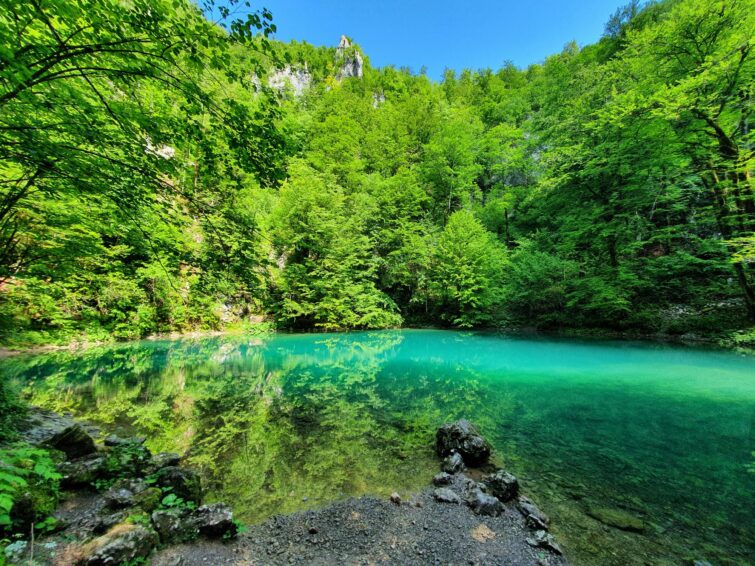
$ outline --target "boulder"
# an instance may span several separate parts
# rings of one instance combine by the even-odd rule
[[[103,476],[105,472],[106,457],[98,454],[93,454],[78,459],[61,463],[57,467],[57,471],[62,475],[61,482],[61,487],[68,489],[79,488],[89,486],[97,479]]]
[[[564,552],[556,542],[553,536],[544,530],[539,530],[535,532],[533,537],[526,538],[526,542],[531,546],[539,548],[544,548],[552,551],[560,555]]]
[[[434,497],[437,501],[445,503],[461,504],[461,499],[458,494],[450,489],[446,488],[439,488],[434,491]]]
[[[438,455],[443,458],[455,452],[459,453],[468,466],[478,466],[487,462],[491,452],[490,444],[480,435],[475,427],[468,421],[463,419],[452,423],[446,424],[439,428],[436,434],[436,450]]]
[[[164,489],[168,488],[177,496],[188,502],[201,503],[202,495],[201,481],[198,475],[193,471],[188,469],[175,466],[168,466],[159,470],[155,475],[155,479],[156,485]]]
[[[520,496],[517,503],[517,507],[525,518],[525,523],[530,529],[537,530],[547,530],[549,522],[549,519],[531,500],[524,496]]]
[[[146,513],[151,513],[160,506],[163,495],[161,489],[154,487],[150,487],[135,495],[134,501],[134,505]]]
[[[137,480],[121,480],[115,483],[103,496],[106,507],[110,509],[120,509],[135,506],[137,502],[137,495],[145,491],[148,487],[143,480],[135,479]]]
[[[64,452],[69,459],[74,459],[93,454],[97,451],[94,440],[80,424],[74,423],[57,432],[44,442],[45,446]]]
[[[200,506],[193,514],[195,523],[201,535],[210,538],[227,538],[234,537],[237,533],[237,526],[233,519],[232,511],[229,506],[223,503],[215,503],[213,504]]]
[[[453,452],[455,453],[450,454],[442,461],[441,466],[442,471],[448,474],[455,474],[466,470],[463,459],[459,453]]]
[[[132,563],[137,560],[146,558],[158,542],[157,534],[152,530],[140,525],[122,523],[114,527],[104,535],[86,545],[83,559],[78,562],[87,566],[110,566],[127,563]]]
[[[151,516],[151,521],[153,526],[159,535],[160,541],[164,544],[194,541],[199,535],[199,529],[197,523],[189,510],[185,508],[175,508],[171,509],[154,511]]]
[[[486,477],[483,481],[487,488],[488,492],[496,497],[503,502],[509,501],[518,495],[519,486],[517,478],[511,474],[503,470],[499,470],[492,474]]]
[[[101,534],[105,533],[118,524],[123,522],[127,517],[127,511],[118,511],[117,512],[100,514],[95,517],[91,524],[91,531],[96,534]]]
[[[178,466],[182,457],[178,453],[162,452],[152,456],[152,457],[148,467],[149,471],[153,473],[163,468],[171,466]]]
[[[119,436],[114,434],[109,434],[104,440],[104,445],[108,447],[112,447],[124,445],[129,444],[142,444],[146,441],[146,437],[133,437],[123,438]]]
[[[434,476],[432,481],[435,486],[446,486],[451,484],[453,480],[452,475],[446,472],[440,472]]]
[[[475,489],[467,496],[467,503],[475,514],[491,516],[495,517],[501,514],[505,510],[503,505],[496,497],[483,493],[480,489]]]

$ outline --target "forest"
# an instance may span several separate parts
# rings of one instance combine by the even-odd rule
[[[188,0],[2,0],[0,14],[0,341],[7,346],[134,339],[158,333],[256,328],[339,330],[429,326],[708,336],[744,343],[755,341],[755,211],[753,113],[755,3],[751,0],[664,0],[629,4],[608,19],[603,37],[593,45],[566,44],[563,51],[525,69],[504,62],[499,69],[447,71],[439,82],[419,70],[373,66],[354,38],[334,39],[333,48],[276,41],[273,14],[242,2],[194,4]]]

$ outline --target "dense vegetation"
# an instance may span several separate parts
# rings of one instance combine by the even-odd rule
[[[356,45],[341,50],[266,39],[275,29],[266,11],[220,26],[209,22],[189,0],[74,0],[3,0],[0,21],[0,328],[5,344],[137,337],[163,331],[222,328],[266,317],[280,327],[334,329],[423,324],[557,328],[597,328],[623,331],[685,333],[748,331],[755,319],[755,207],[751,129],[755,8],[752,0],[673,0],[629,5],[610,19],[603,39],[582,49],[573,44],[538,65],[446,73],[440,84],[404,69],[372,67]],[[270,87],[282,69],[307,78],[305,89]],[[343,65],[364,58],[363,77],[343,77]],[[203,12],[232,20],[228,8],[206,5]]]

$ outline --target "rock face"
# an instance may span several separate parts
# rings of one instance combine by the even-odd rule
[[[436,450],[438,455],[443,458],[454,452],[459,453],[468,466],[478,466],[487,462],[491,452],[490,446],[469,421],[463,419],[443,426],[436,432]]]
[[[155,532],[140,525],[120,524],[101,537],[91,542],[86,548],[84,558],[77,563],[88,566],[109,566],[133,562],[138,559],[147,557],[158,542],[158,538]]]
[[[561,548],[555,541],[554,537],[544,530],[539,530],[535,532],[533,537],[525,539],[527,543],[534,547],[545,548],[554,552],[560,555],[563,553]]]
[[[312,77],[307,68],[294,69],[289,64],[282,69],[277,70],[268,76],[268,86],[277,90],[282,91],[290,90],[296,97],[301,96],[305,90],[309,87],[312,81]]]
[[[188,502],[200,503],[202,498],[202,492],[200,478],[194,471],[176,466],[168,466],[159,470],[155,476],[156,483],[159,487],[166,488],[170,488],[172,493]]]
[[[362,57],[358,50],[352,47],[351,43],[345,35],[342,35],[338,46],[336,58],[341,62],[340,67],[336,75],[336,79],[340,80],[346,78],[362,78],[364,65]]]
[[[236,524],[233,520],[233,515],[229,506],[221,503],[200,506],[195,512],[194,517],[195,523],[201,535],[210,538],[231,537],[237,535],[237,528]]]
[[[500,500],[504,502],[508,501],[517,496],[519,488],[518,482],[515,476],[503,470],[499,470],[487,477],[484,482],[489,492]]]

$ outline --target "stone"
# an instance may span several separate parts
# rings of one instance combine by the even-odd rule
[[[390,500],[394,503],[398,505],[400,505],[402,500],[400,494],[396,493],[398,492],[393,492],[390,496]]]
[[[199,529],[197,523],[189,510],[185,508],[173,508],[171,509],[154,511],[151,516],[151,521],[154,528],[158,533],[160,540],[163,544],[183,542],[189,542],[197,539],[199,535]]]
[[[492,474],[486,477],[483,481],[487,488],[488,492],[503,502],[509,501],[518,495],[519,487],[517,478],[511,474],[503,470],[499,470]]]
[[[200,506],[193,514],[193,518],[200,534],[209,538],[230,538],[236,536],[238,529],[236,524],[233,519],[233,515],[229,506],[223,503],[215,503],[213,504]]]
[[[438,455],[443,458],[455,452],[461,455],[466,465],[471,466],[478,466],[487,462],[491,452],[490,444],[478,433],[476,428],[468,420],[462,419],[452,423],[446,424],[439,428],[436,434],[436,450]]]
[[[453,479],[452,475],[446,472],[440,472],[434,476],[432,481],[434,485],[439,486],[444,486],[452,484]]]
[[[434,497],[437,501],[445,503],[461,504],[461,499],[458,494],[450,489],[446,488],[439,488],[434,491]]]
[[[74,459],[93,454],[97,451],[94,440],[80,424],[76,423],[66,427],[53,435],[43,443],[49,447],[64,452],[69,459]]]
[[[117,482],[108,490],[103,495],[106,507],[110,509],[122,509],[136,505],[137,495],[148,489],[146,484],[143,480],[137,479],[132,480],[121,480]]]
[[[119,436],[114,434],[110,434],[103,441],[104,445],[108,447],[112,447],[129,444],[142,444],[146,441],[146,437],[133,437],[123,438]]]
[[[127,563],[131,563],[137,560],[146,558],[158,543],[157,534],[152,530],[140,525],[121,523],[113,528],[105,534],[86,545],[82,562],[88,566],[110,566]]]
[[[171,466],[178,466],[182,457],[178,453],[164,452],[153,455],[149,464],[149,469],[151,472],[155,472],[163,468]]]
[[[467,503],[476,515],[485,515],[495,517],[500,515],[505,510],[503,505],[496,497],[483,493],[480,489],[476,489],[471,492],[467,498]]]
[[[157,486],[164,488],[170,488],[171,492],[185,501],[190,502],[201,503],[202,495],[201,481],[198,475],[193,471],[188,469],[175,466],[168,466],[159,470],[155,475],[155,481]]]
[[[127,517],[127,513],[124,511],[117,511],[119,512],[101,514],[97,515],[91,525],[92,532],[96,534],[101,534],[105,533],[118,524],[123,522]]]
[[[160,506],[163,495],[161,489],[154,487],[150,487],[137,494],[134,499],[134,505],[146,513],[151,513]]]
[[[65,489],[71,489],[89,486],[97,479],[103,476],[105,469],[106,460],[104,456],[97,454],[93,454],[88,456],[71,461],[63,462],[57,466],[57,470],[61,475],[61,486]]]
[[[560,555],[564,552],[556,542],[553,536],[544,530],[539,530],[535,532],[533,537],[526,538],[526,542],[531,546],[550,550]]]
[[[459,453],[454,452],[446,457],[441,463],[441,467],[442,471],[448,474],[455,474],[466,470],[463,459]]]
[[[606,525],[622,530],[633,532],[641,532],[645,530],[645,523],[640,519],[623,510],[589,505],[585,512],[591,517]]]
[[[525,518],[525,523],[528,528],[535,530],[547,530],[550,521],[548,517],[528,498],[524,496],[520,496],[517,503],[517,507]]]

